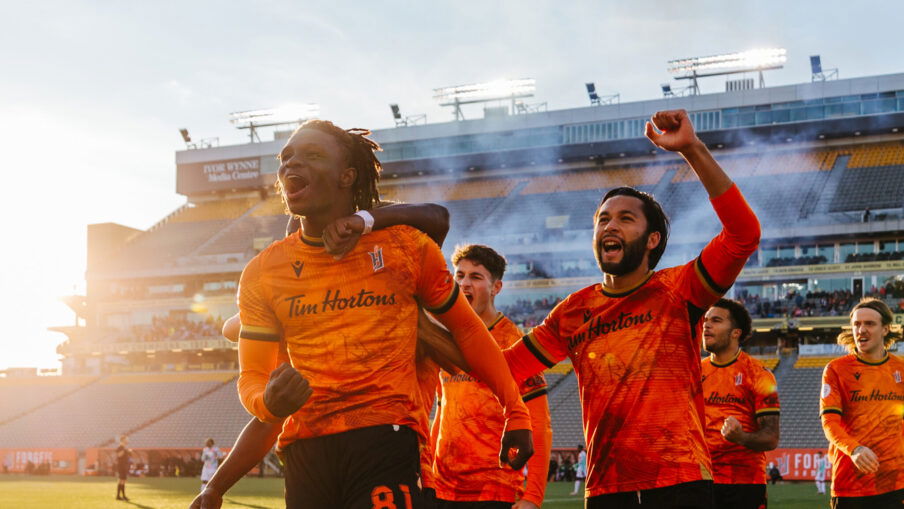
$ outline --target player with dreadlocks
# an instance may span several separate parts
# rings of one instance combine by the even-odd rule
[[[239,394],[245,408],[262,422],[284,422],[279,442],[286,464],[286,507],[423,507],[417,483],[418,441],[425,442],[426,416],[414,368],[419,302],[449,328],[472,371],[494,391],[503,407],[507,422],[499,459],[520,469],[532,453],[529,416],[498,347],[453,282],[438,247],[424,234],[409,226],[393,226],[371,233],[371,229],[391,224],[392,215],[405,209],[404,204],[386,208],[386,214],[370,214],[379,199],[377,184],[381,167],[374,153],[380,146],[365,137],[369,132],[358,129],[344,130],[327,121],[308,121],[295,132],[280,153],[279,184],[287,208],[302,219],[301,231],[271,245],[245,266],[240,285]],[[338,245],[360,233],[365,234],[340,258],[324,251],[325,237],[332,236]],[[283,338],[291,363],[276,364]]]

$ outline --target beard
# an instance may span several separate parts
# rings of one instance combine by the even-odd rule
[[[603,257],[604,251],[601,243],[596,246],[595,254],[598,265],[602,272],[608,274],[615,276],[622,276],[632,272],[637,269],[642,262],[646,251],[646,244],[650,234],[646,234],[633,241],[623,244],[623,258],[618,262],[612,263],[603,261]]]
[[[719,339],[716,339],[714,343],[707,348],[706,339],[704,336],[703,341],[703,347],[706,352],[713,354],[718,354],[726,350],[730,347],[730,341],[728,337],[723,337]]]

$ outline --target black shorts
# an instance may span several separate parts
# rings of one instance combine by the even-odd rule
[[[119,466],[121,467],[117,467],[117,471],[118,477],[121,480],[126,480],[128,476],[129,472],[129,467],[127,464],[125,467]]]
[[[448,501],[437,499],[436,509],[511,509],[513,502],[489,501],[476,501],[470,502]]]
[[[717,483],[713,485],[714,509],[766,509],[767,505],[767,492],[765,484],[721,484]]]
[[[860,497],[831,497],[831,509],[878,509],[893,508],[900,509],[904,500],[904,489],[877,495]]]
[[[608,494],[591,497],[585,500],[585,509],[616,509],[640,507],[644,508],[669,509],[713,509],[713,481],[695,481],[661,488]]]
[[[352,430],[336,434],[298,440],[288,445],[283,452],[286,472],[285,483],[286,509],[425,509],[419,486],[419,456],[418,437],[414,431],[404,426],[383,425]]]

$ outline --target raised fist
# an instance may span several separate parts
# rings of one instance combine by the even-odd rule
[[[657,146],[665,150],[676,152],[682,152],[701,142],[697,137],[690,119],[686,111],[682,109],[678,110],[658,111],[645,126],[645,135]]]
[[[340,218],[327,225],[323,232],[323,238],[325,249],[328,253],[339,259],[355,247],[365,228],[364,219],[357,215],[351,215]]]

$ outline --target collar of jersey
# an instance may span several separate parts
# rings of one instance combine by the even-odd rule
[[[499,322],[501,322],[504,317],[503,313],[499,311],[498,315],[494,321],[488,327],[488,331],[492,331],[495,326],[499,324]]]
[[[299,237],[303,243],[310,246],[319,247],[323,247],[324,245],[323,239],[320,237],[315,237],[306,235],[301,231]]]
[[[861,357],[856,353],[854,354],[857,360],[862,363],[869,365],[881,365],[885,363],[889,360],[889,355],[887,351],[886,351],[884,356],[882,360],[878,361],[869,361]]]
[[[727,367],[731,365],[737,361],[741,353],[741,349],[739,348],[736,354],[731,360],[726,363],[722,364],[717,363],[713,355],[711,353],[710,360],[712,365],[716,367],[721,368]]]
[[[628,295],[635,291],[646,283],[647,283],[654,273],[651,269],[648,273],[645,278],[630,288],[623,290],[617,292],[610,288],[606,287],[604,283],[601,283],[601,291],[605,296],[618,298],[619,297],[623,297]]]

